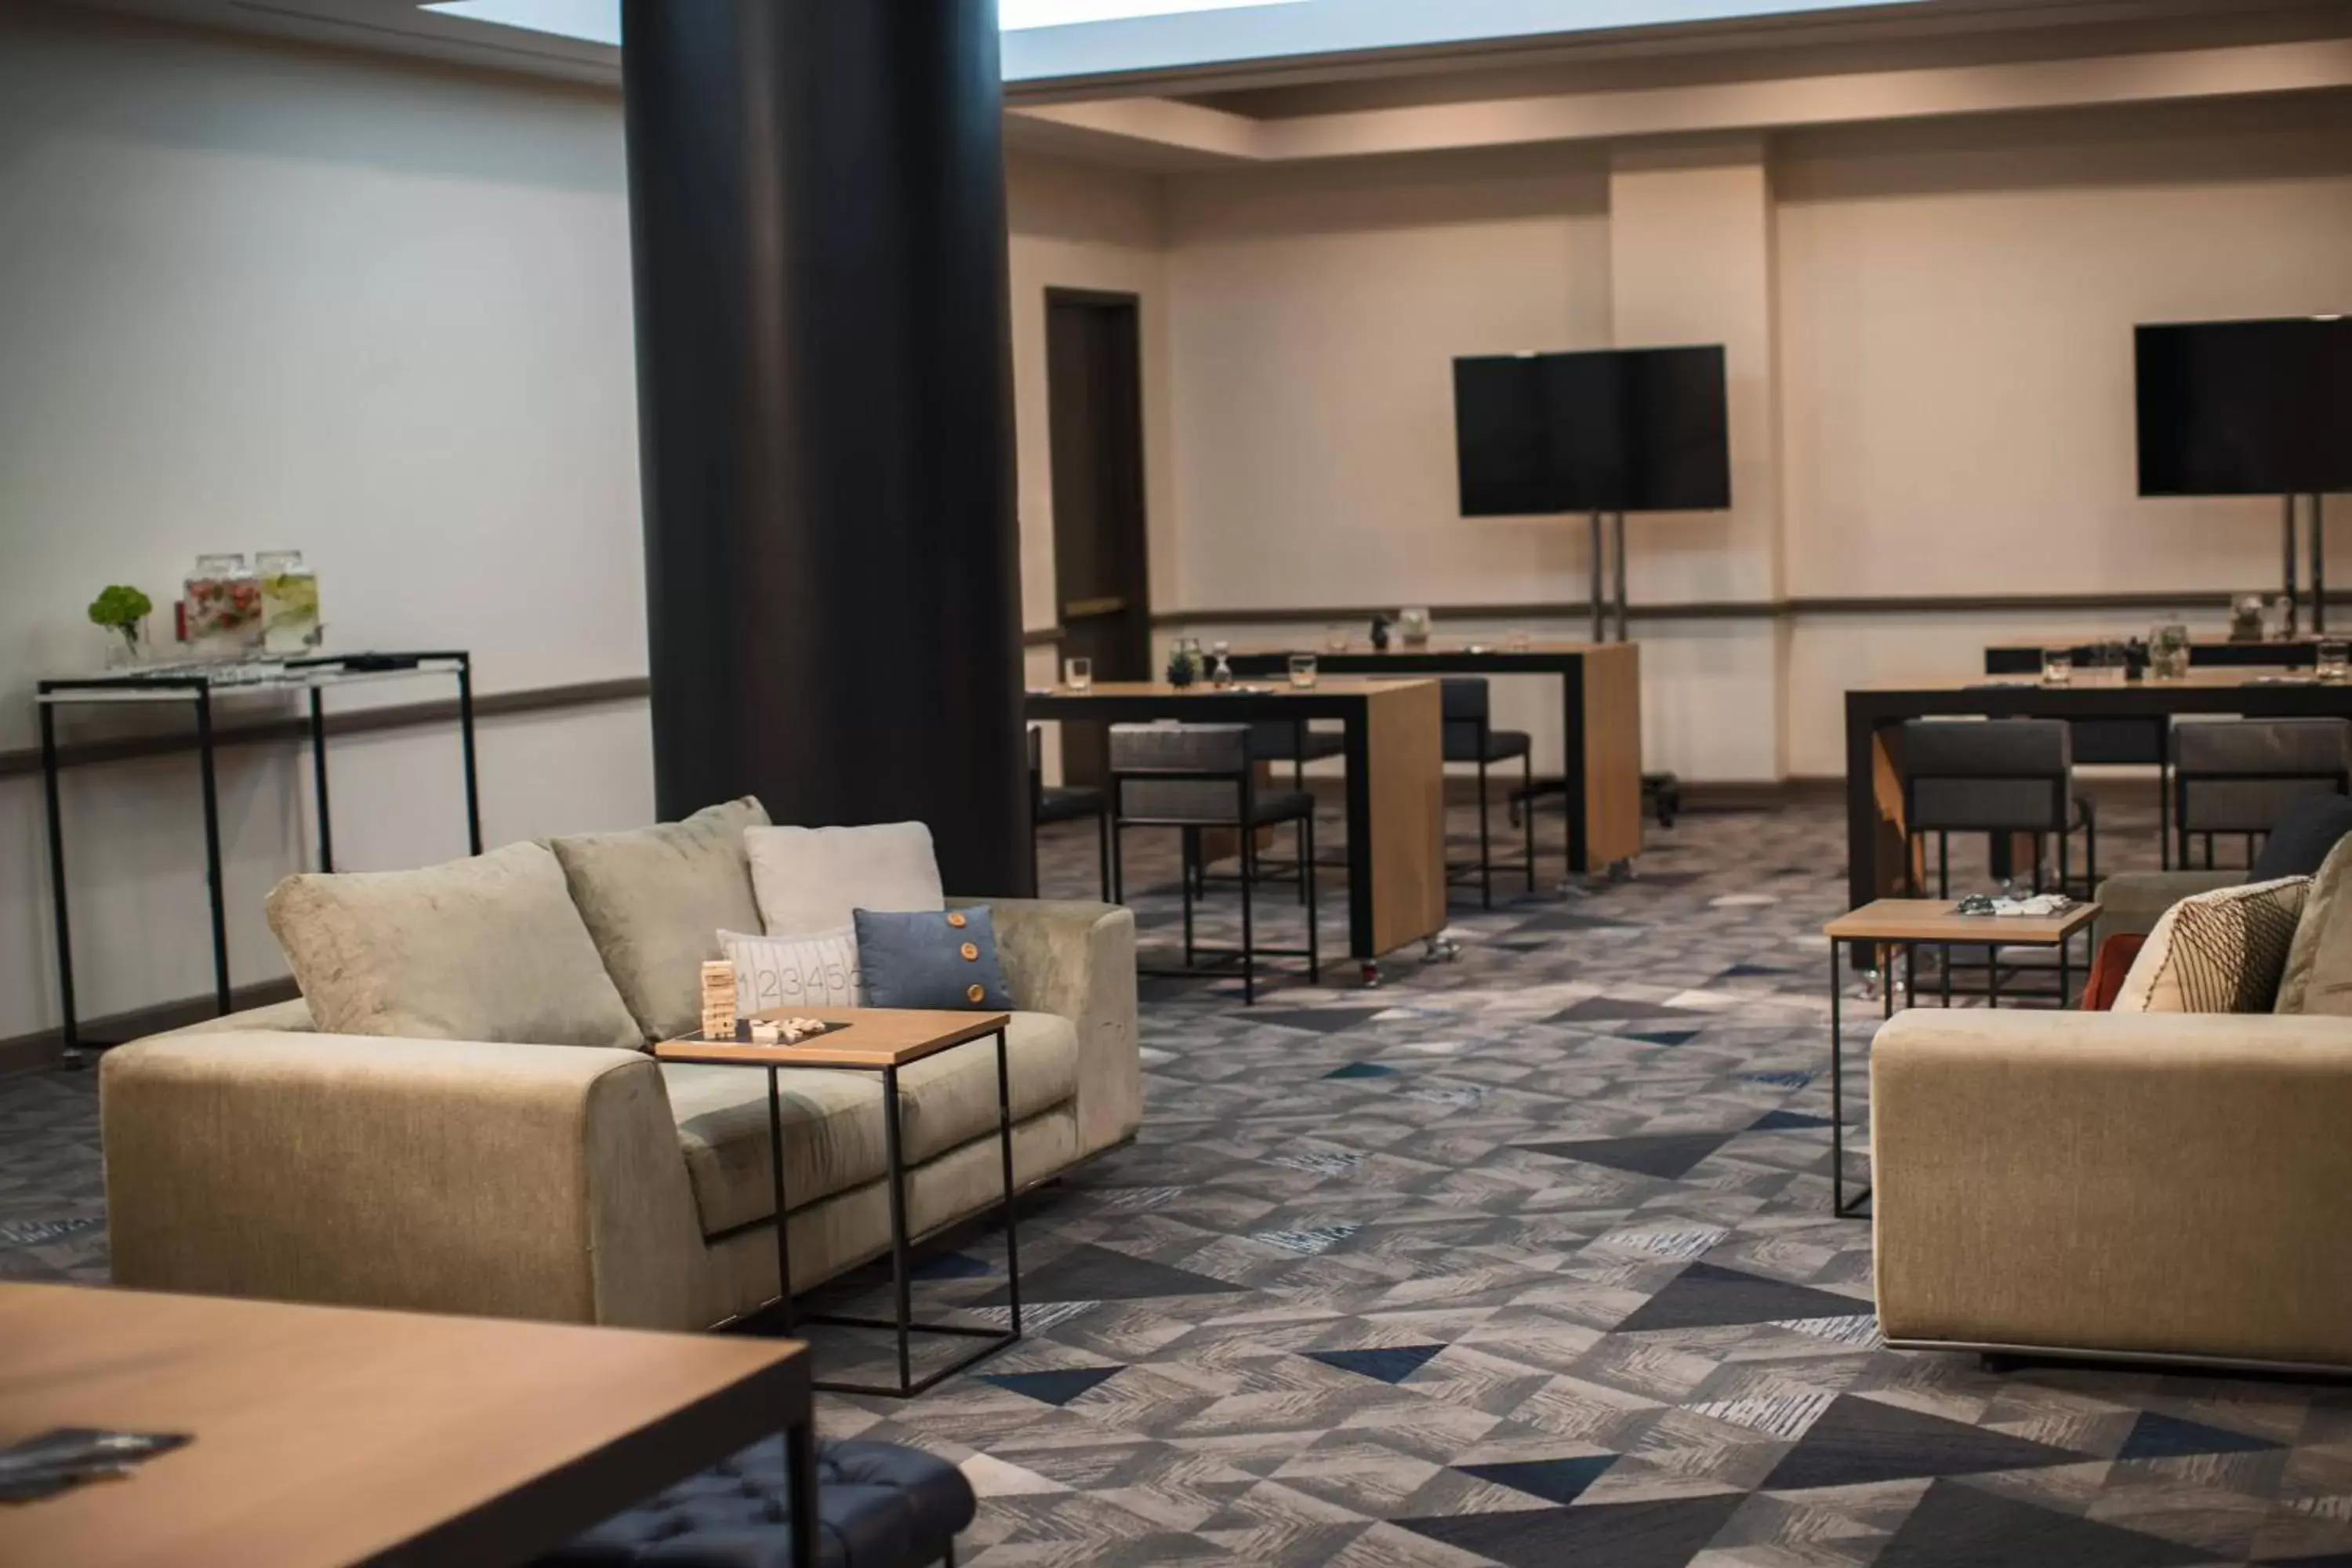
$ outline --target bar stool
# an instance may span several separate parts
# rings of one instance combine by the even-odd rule
[[[1345,738],[1339,733],[1311,729],[1306,721],[1258,721],[1251,723],[1251,753],[1254,761],[1268,763],[1288,761],[1292,765],[1294,790],[1307,790],[1304,771],[1306,763],[1345,754]],[[1299,901],[1306,901],[1305,881],[1295,863],[1262,855],[1255,863],[1260,873],[1276,873],[1266,879],[1297,881]]]
[[[1305,957],[1313,984],[1320,981],[1312,796],[1299,791],[1261,795],[1256,785],[1248,724],[1119,723],[1109,728],[1109,761],[1112,798],[1110,869],[1112,902],[1123,902],[1123,831],[1129,826],[1176,826],[1182,831],[1182,885],[1185,967],[1180,970],[1139,970],[1139,973],[1185,976],[1203,973],[1198,956],[1241,963],[1245,1005],[1255,1003],[1256,959],[1261,955]],[[1302,949],[1261,948],[1256,944],[1253,905],[1257,829],[1295,822],[1307,913],[1307,946]],[[1239,840],[1242,945],[1238,950],[1200,948],[1194,938],[1194,872],[1202,858],[1202,829],[1232,828]]]
[[[2072,832],[2080,829],[2086,838],[2085,885],[2096,886],[2096,820],[2091,801],[2074,795],[2072,735],[2065,721],[2013,719],[1983,721],[1912,720],[1904,724],[1904,815],[1907,832],[1906,878],[1916,895],[1916,840],[1932,832],[1937,838],[1937,897],[1949,897],[1948,837],[1953,832],[2035,836],[2035,858],[2031,885],[2041,891],[2043,838],[2056,837],[2059,891],[2067,890],[2071,879],[2069,854]]]
[[[1108,902],[1111,897],[1109,809],[1106,793],[1091,786],[1046,786],[1043,781],[1041,730],[1033,725],[1027,729],[1027,752],[1034,825],[1038,826],[1092,818],[1097,823],[1099,876],[1102,897]],[[1036,842],[1033,836],[1033,873],[1036,856]]]
[[[1445,763],[1474,763],[1477,765],[1480,853],[1477,867],[1484,907],[1491,909],[1493,890],[1488,771],[1491,764],[1516,756],[1523,760],[1523,793],[1533,793],[1531,739],[1525,731],[1495,730],[1491,725],[1488,682],[1482,678],[1447,678],[1441,681],[1443,756]],[[1536,875],[1533,812],[1522,813],[1525,839],[1525,868],[1528,892],[1534,892]],[[1447,865],[1449,883],[1472,868]]]
[[[2188,868],[2191,836],[2203,837],[2206,868],[2213,868],[2216,834],[2243,834],[2250,866],[2258,837],[2266,837],[2294,802],[2309,795],[2352,794],[2352,721],[2330,718],[2182,722],[2174,727],[2172,742],[2175,835],[2179,866]]]
[[[2071,834],[2079,828],[2086,838],[2085,889],[2097,886],[2096,830],[2093,803],[2074,795],[2072,731],[2064,720],[2013,719],[1983,721],[1912,720],[1903,725],[1906,883],[1917,897],[1918,839],[1932,832],[1937,840],[1937,898],[1950,898],[1948,839],[1953,832],[2034,836],[2032,889],[2042,891],[2044,838],[2057,837],[2058,891],[2069,889]],[[1953,970],[1978,966],[1954,963],[1951,945],[1943,946],[1940,963],[1943,1002],[1950,1005]],[[1986,942],[1989,996],[2000,994],[2000,943]],[[2063,942],[2058,948],[2060,994],[2067,989],[2068,953]],[[1998,934],[1998,920],[1987,920],[1987,935]]]

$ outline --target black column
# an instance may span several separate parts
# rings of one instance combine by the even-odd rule
[[[779,823],[825,825],[918,819],[929,823],[950,891],[1021,894],[1032,886],[1022,682],[997,26],[993,0],[623,0],[656,799],[666,818],[743,793],[758,794]]]

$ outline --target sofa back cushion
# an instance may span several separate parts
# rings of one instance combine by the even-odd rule
[[[749,796],[698,811],[682,822],[634,830],[557,838],[549,843],[562,867],[572,900],[614,984],[648,1042],[690,1036],[700,1024],[700,963],[721,956],[717,934],[723,930],[757,929],[758,916],[744,846],[745,829],[765,826],[770,819],[758,800]]]
[[[2272,1012],[2312,879],[2298,877],[2216,890],[2179,900],[2162,917],[2132,963],[2112,1006],[2112,1012],[2234,1014]]]
[[[2277,1013],[2352,1016],[2352,837],[2333,847],[2315,876],[2291,945],[2274,1008]]]
[[[903,911],[943,910],[946,901],[928,826],[911,822],[862,826],[752,828],[744,835],[760,914],[768,936],[815,936],[853,925],[855,910]]]
[[[549,848],[521,842],[477,858],[410,871],[297,875],[282,880],[267,900],[267,913],[320,1031],[330,1034],[640,1048],[644,1035],[608,974],[569,892],[562,868]]]

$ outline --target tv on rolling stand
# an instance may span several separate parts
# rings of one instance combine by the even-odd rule
[[[2339,314],[2294,318],[2139,325],[2135,333],[2138,488],[2142,497],[2273,496],[2283,498],[2284,592],[2295,603],[2297,571],[2294,522],[2297,497],[2309,496],[2314,631],[2325,627],[2325,570],[2322,523],[2325,493],[2352,490],[2352,321]]]
[[[1591,521],[1594,639],[1605,632],[1601,519],[1615,519],[1615,588],[1619,641],[1627,635],[1622,521],[1625,513],[1728,509],[1731,503],[1724,348],[1708,345],[1465,357],[1454,362],[1460,509],[1464,517],[1589,515]]]

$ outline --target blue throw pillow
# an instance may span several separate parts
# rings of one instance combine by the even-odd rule
[[[979,906],[942,911],[893,912],[855,910],[853,913],[867,1005],[881,1008],[1010,1011],[1014,1005],[999,957],[991,909]]]

